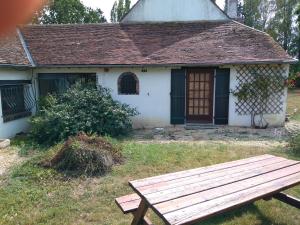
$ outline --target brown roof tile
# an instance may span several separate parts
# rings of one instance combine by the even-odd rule
[[[53,65],[157,65],[184,64],[211,65],[246,63],[292,62],[293,60],[270,36],[264,33],[253,29],[233,21],[227,22],[201,22],[179,23],[160,23],[96,24],[74,25],[56,25],[26,26],[22,31],[26,42],[32,55],[33,59],[38,66]]]
[[[6,65],[25,66],[30,66],[30,63],[25,52],[21,42],[17,33],[15,33],[7,36],[3,37],[0,38],[0,65]]]

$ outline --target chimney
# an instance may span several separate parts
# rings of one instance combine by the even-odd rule
[[[238,0],[226,0],[227,2],[227,12],[226,12],[229,17],[233,19],[237,19],[238,17]]]

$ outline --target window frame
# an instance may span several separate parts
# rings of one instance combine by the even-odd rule
[[[118,78],[118,94],[121,95],[139,95],[140,91],[139,80],[136,74],[132,72],[125,72],[121,74]],[[135,90],[131,92],[132,91],[127,92],[127,93],[123,91],[122,84],[122,79],[123,79],[127,76],[132,76],[133,80],[134,78],[135,84]]]
[[[13,83],[12,83],[0,86],[1,104],[2,115],[3,121],[4,123],[28,117],[32,115],[32,113],[31,109],[27,107],[26,98],[27,100],[26,93],[24,93],[28,90],[26,89],[25,85],[28,85],[28,83],[17,82]],[[6,103],[9,101],[14,101],[18,105],[16,106],[15,104],[15,110]],[[7,92],[8,92],[10,91],[13,97],[9,97]],[[20,99],[22,100],[20,101],[15,101],[13,100]],[[9,108],[10,107],[10,109],[6,109]]]
[[[86,83],[91,83],[89,82],[95,83],[96,86],[97,84],[97,74],[95,73],[86,73],[82,72],[84,73],[39,73],[38,76],[39,96],[40,97],[44,97],[48,95],[49,94],[59,95],[59,94],[63,93],[74,84],[79,81]],[[61,82],[65,84],[70,84],[61,89],[57,88],[57,83],[58,83]],[[42,90],[44,86],[44,85],[48,85],[47,88],[51,90],[49,91],[51,92]],[[42,83],[45,82],[44,84]],[[52,85],[51,87],[49,86]]]

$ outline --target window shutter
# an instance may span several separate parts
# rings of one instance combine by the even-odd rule
[[[171,71],[171,124],[184,124],[185,122],[185,79],[186,71],[183,69],[175,69]]]
[[[217,69],[216,72],[216,80],[215,101],[215,124],[218,125],[227,125],[228,123],[229,107],[229,103],[230,83],[230,69]]]

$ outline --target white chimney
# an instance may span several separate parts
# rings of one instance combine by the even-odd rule
[[[235,19],[239,18],[238,17],[238,0],[226,0],[227,2],[227,14],[230,18]]]

